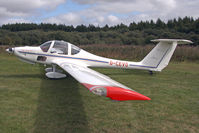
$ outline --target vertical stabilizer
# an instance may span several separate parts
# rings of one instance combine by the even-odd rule
[[[183,44],[192,43],[192,42],[188,40],[176,39],[158,39],[154,40],[151,41],[155,42],[159,42],[152,50],[141,62],[141,63],[143,66],[147,66],[151,71],[160,71],[165,68],[168,64],[176,48],[177,44]]]

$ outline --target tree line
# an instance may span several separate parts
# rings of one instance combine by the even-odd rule
[[[194,19],[191,17],[183,17],[185,18],[172,19],[165,22],[160,19],[154,22],[153,20],[149,21],[141,21],[137,23],[133,22],[128,25],[122,24],[122,23],[117,25],[111,26],[106,25],[102,27],[98,26],[91,25],[85,26],[87,25],[79,25],[75,27],[62,24],[56,24],[42,23],[38,24],[32,23],[25,23],[5,24],[0,27],[0,45],[37,45],[49,40],[64,40],[76,44],[113,44],[140,45],[151,44],[150,40],[160,38],[180,38],[192,40],[195,43],[192,45],[199,45],[199,19]]]

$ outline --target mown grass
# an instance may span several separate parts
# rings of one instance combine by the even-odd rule
[[[151,98],[151,101],[135,101],[115,102],[103,97],[97,96],[91,93],[70,76],[68,78],[60,80],[50,80],[45,77],[44,67],[39,65],[30,65],[19,61],[13,56],[1,52],[0,57],[0,132],[5,133],[32,133],[30,132],[39,133],[84,132],[86,133],[90,132],[127,133],[140,133],[138,132],[157,133],[162,132],[166,133],[170,132],[199,133],[199,64],[196,62],[172,62],[163,72],[154,74],[153,76],[149,75],[147,71],[112,69],[94,69],[104,74]]]

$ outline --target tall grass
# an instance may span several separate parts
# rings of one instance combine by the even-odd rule
[[[113,58],[122,59],[133,60],[137,61],[143,59],[152,49],[155,45],[138,46],[122,45],[82,45],[84,46],[79,46],[82,48],[94,54],[95,54],[106,57]],[[177,46],[177,49],[176,49],[172,58],[173,61],[199,61],[199,46]]]
[[[152,49],[155,45],[138,46],[134,45],[111,45],[99,44],[95,44],[93,45],[81,45],[80,47],[85,50],[94,54],[110,58],[121,59],[129,60],[133,60],[138,61],[144,58]],[[172,58],[173,61],[199,61],[199,46],[194,46],[178,45],[176,49]],[[0,46],[0,53],[5,52],[5,49],[9,47],[10,46]]]

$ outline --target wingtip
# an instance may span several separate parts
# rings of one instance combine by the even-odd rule
[[[150,100],[152,99],[148,97],[147,96],[145,100]]]
[[[111,98],[113,100],[125,101],[128,100],[151,100],[150,98],[134,91],[121,88],[117,87],[107,87],[107,97]]]
[[[136,100],[151,100],[150,98],[139,93],[132,90],[130,90],[118,87],[110,86],[105,86],[93,85],[85,83],[83,83],[84,86],[89,89],[89,91],[93,92],[94,94],[108,97],[113,100],[115,101],[119,101]]]
[[[136,101],[137,100],[152,100],[150,98],[141,94],[136,92],[137,93],[133,92],[132,95],[133,97],[137,97]]]

